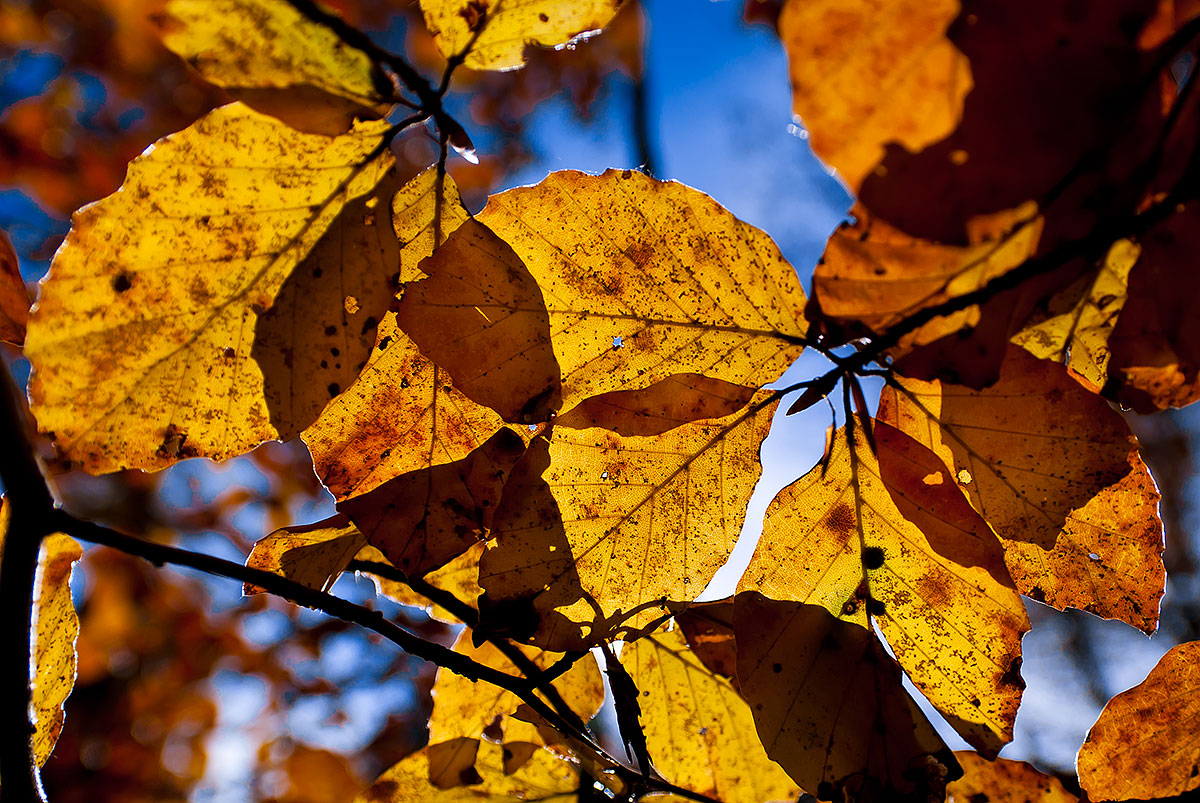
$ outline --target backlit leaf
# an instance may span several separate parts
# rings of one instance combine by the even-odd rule
[[[434,587],[452,594],[460,600],[474,608],[481,591],[478,585],[479,562],[484,550],[484,542],[477,542],[466,551],[440,568],[426,575],[423,579]],[[375,584],[378,592],[402,604],[426,609],[431,617],[447,623],[456,624],[461,620],[438,605],[431,604],[430,600],[414,591],[406,584],[374,575],[369,575]],[[355,556],[359,560],[387,562],[383,555],[375,547],[367,546]]]
[[[678,627],[625,645],[620,657],[641,695],[638,699],[647,746],[656,769],[667,781],[727,803],[760,803],[796,799],[799,790],[783,770],[768,757],[755,732],[751,710],[726,679],[712,674],[689,649]]]
[[[877,422],[873,434],[879,458],[871,451],[859,424],[836,433],[830,459],[782,491],[768,509],[760,541],[738,591],[757,591],[770,598],[822,606],[835,616],[849,616],[862,609],[877,623],[909,677],[971,744],[994,755],[1012,736],[1012,727],[1024,685],[1020,677],[1020,637],[1029,627],[1023,605],[1005,569],[1003,551],[984,521],[972,509],[935,453],[885,423]]]
[[[1051,299],[1048,305],[1050,315],[1043,320],[1030,323],[1013,337],[1013,341],[1038,358],[1063,363],[1098,389],[1105,385],[1110,355],[1108,341],[1125,302],[1129,274],[1141,251],[1139,246],[1128,240],[1120,240],[1113,244],[1096,274],[1083,280],[1084,293],[1075,285]],[[1067,307],[1063,310],[1064,303],[1059,299],[1067,299]]]
[[[343,513],[331,518],[308,525],[284,527],[271,533],[256,543],[246,561],[248,567],[269,571],[318,590],[327,590],[365,544],[367,539]],[[248,583],[244,585],[244,594],[264,593],[260,587]]]
[[[895,142],[914,152],[948,135],[960,121],[964,96],[972,89],[971,71],[965,56],[945,37],[946,30],[959,13],[959,0],[852,0],[788,0],[778,20],[779,33],[788,54],[794,110],[810,131],[814,151],[841,174],[853,192],[857,190],[863,178],[883,159],[885,146]]]
[[[734,625],[737,633],[738,673],[741,691],[750,704],[759,736],[769,756],[781,765],[798,784],[822,800],[846,799],[924,801],[941,798],[946,782],[962,774],[952,755],[902,687],[899,669],[870,630],[865,608],[837,618],[822,606],[768,600],[756,592],[742,592],[735,599]]]
[[[285,121],[293,127],[315,133],[335,134],[349,130],[354,116],[379,117],[392,90],[389,81],[366,53],[343,42],[331,28],[308,19],[295,5],[284,0],[171,0],[156,21],[163,30],[163,42],[210,82],[225,89],[234,98]]]
[[[615,390],[640,390],[675,373],[695,373],[741,385],[758,387],[776,378],[802,351],[804,294],[795,272],[766,234],[732,216],[709,197],[676,182],[658,182],[639,172],[610,170],[597,177],[571,171],[553,173],[536,186],[517,188],[491,197],[479,219],[513,248],[538,283],[549,315],[550,335],[562,377],[562,412],[568,411],[585,398]]]
[[[421,0],[427,28],[433,35],[440,51],[447,58],[465,53],[465,65],[478,70],[504,70],[524,66],[526,46],[560,47],[597,31],[607,25],[620,6],[621,0]]]
[[[946,790],[946,803],[1075,803],[1079,799],[1066,790],[1057,778],[1043,774],[1027,763],[1005,759],[988,760],[973,752],[959,751],[954,754],[963,770],[963,777],[949,784]]]
[[[736,687],[736,664],[737,656],[733,626],[734,602],[732,597],[723,600],[691,604],[675,616],[676,624],[681,630],[693,655],[712,673],[726,678]]]
[[[1174,797],[1200,787],[1200,733],[1195,724],[1200,717],[1200,642],[1193,641],[1173,647],[1150,672],[1143,682],[1111,699],[1090,731],[1078,754],[1077,767],[1081,786],[1092,800],[1118,800]]]
[[[624,629],[634,632],[663,614],[666,600],[694,600],[729,555],[741,529],[747,502],[761,472],[758,451],[778,401],[766,391],[755,396],[748,408],[730,416],[685,424],[655,436],[623,436],[602,427],[577,430],[555,427],[549,439],[537,438],[515,469],[493,523],[497,536],[481,561],[480,580],[495,611],[492,621],[506,625],[514,637],[526,638],[536,633],[539,646],[560,650],[583,648]]]
[[[371,191],[392,165],[383,140],[387,124],[372,122],[338,138],[301,134],[238,103],[213,111],[186,130],[163,139],[132,162],[122,190],[75,214],[72,230],[55,259],[31,320],[26,352],[36,370],[30,388],[40,428],[52,433],[66,456],[94,473],[128,467],[161,468],[183,457],[204,456],[220,459],[244,452],[266,439],[292,437],[294,430],[273,421],[264,394],[264,375],[250,354],[259,315],[269,308],[289,275],[309,253],[349,201]]]
[[[1109,405],[1076,382],[1062,365],[1035,359],[1020,348],[1010,347],[999,382],[979,392],[953,385],[907,380],[883,392],[878,415],[940,454],[971,503],[1001,538],[1010,575],[1021,593],[1059,609],[1073,607],[1125,621],[1146,632],[1154,632],[1164,585],[1162,526],[1156,511],[1159,496],[1127,425]]]
[[[20,272],[18,259],[6,234],[0,230],[0,342],[6,342],[19,347],[23,344],[30,303],[30,297]]]
[[[480,777],[479,784],[440,789],[430,785],[430,760],[425,749],[409,756],[385,772],[366,790],[354,799],[354,803],[474,803],[482,799],[499,803],[523,803],[533,801],[566,803],[577,800],[579,777],[574,764],[545,749],[538,750],[512,774],[504,774],[503,747],[485,741],[479,744],[475,767]]]

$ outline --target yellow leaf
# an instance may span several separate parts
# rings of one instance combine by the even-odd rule
[[[619,8],[621,0],[422,0],[421,5],[427,26],[442,54],[448,58],[466,53],[465,65],[475,70],[507,70],[523,67],[525,60],[524,54],[527,46],[561,47],[595,33],[607,25]]]
[[[946,782],[962,774],[950,752],[901,686],[900,670],[868,628],[869,622],[865,609],[837,618],[822,606],[768,600],[756,592],[741,592],[735,599],[734,625],[736,633],[740,687],[753,711],[758,734],[768,754],[803,788],[823,800],[847,799],[860,800],[940,800]]]
[[[1065,364],[1099,390],[1105,385],[1110,356],[1108,341],[1125,302],[1129,273],[1141,253],[1140,246],[1124,238],[1112,244],[1096,276],[1088,278],[1082,292],[1079,286],[1071,287],[1051,299],[1048,304],[1051,314],[1045,319],[1030,323],[1013,337],[1012,341],[1040,359],[1051,360]]]
[[[836,616],[850,616],[862,608],[879,627],[908,676],[971,744],[994,755],[1012,736],[1012,728],[1024,684],[1019,675],[1021,635],[1029,629],[1024,607],[1005,569],[1003,551],[984,521],[971,509],[938,456],[903,433],[880,421],[873,428],[878,457],[872,452],[857,418],[854,428],[838,430],[829,459],[783,490],[768,508],[760,541],[738,591],[757,591],[772,599],[820,605]]]
[[[1077,767],[1081,786],[1091,800],[1111,800],[1169,798],[1200,788],[1200,731],[1195,727],[1200,715],[1200,642],[1193,641],[1172,647],[1150,672],[1143,682],[1111,699],[1090,731],[1078,754]]]
[[[806,326],[803,316],[804,294],[794,271],[765,233],[736,219],[708,196],[675,182],[658,182],[639,172],[611,170],[597,177],[571,171],[553,173],[537,186],[517,188],[491,197],[479,219],[515,250],[539,285],[549,315],[550,334],[562,377],[562,413],[586,398],[613,390],[638,390],[677,373],[695,373],[740,385],[759,386],[777,378],[801,352]]]
[[[349,130],[354,115],[380,117],[392,92],[391,84],[366,53],[343,42],[331,28],[311,20],[287,0],[170,0],[163,13],[154,18],[163,32],[163,42],[210,82],[227,90],[231,96],[303,130],[331,135]]]
[[[509,717],[522,703],[514,694],[487,683],[471,681],[443,668],[439,669],[433,687],[433,710],[429,721],[430,743],[435,744],[459,737],[479,738],[493,722],[499,720],[502,727],[507,728]],[[575,713],[585,722],[593,717],[604,700],[604,687],[595,658],[590,654],[586,654],[552,684]],[[470,633],[463,630],[453,648],[475,661],[512,675],[521,674],[515,665],[490,642],[473,648]],[[562,655],[520,645],[520,650],[534,663],[544,670],[552,665]],[[512,740],[506,730],[506,741]]]
[[[18,259],[6,234],[0,230],[0,342],[5,342],[20,347],[24,341],[30,303],[30,297],[20,272]]]
[[[292,270],[306,257],[348,202],[371,191],[393,164],[385,146],[386,123],[367,124],[337,138],[301,134],[238,103],[213,111],[189,128],[159,141],[131,163],[125,182],[117,193],[77,212],[65,244],[59,249],[31,320],[25,351],[35,370],[30,389],[40,427],[52,433],[66,456],[94,473],[130,467],[159,469],[183,457],[204,456],[220,459],[247,451],[266,439],[291,437],[292,431],[273,422],[264,395],[264,377],[250,353],[259,316],[270,307]]]
[[[1063,365],[1037,360],[1021,349],[1010,345],[998,382],[980,391],[953,385],[904,380],[883,392],[878,415],[937,452],[954,475],[958,486],[1000,537],[1009,571],[1020,593],[1057,608],[1073,607],[1127,622],[1148,633],[1155,631],[1164,584],[1162,526],[1157,514],[1158,493],[1127,425],[1108,404],[1074,380]]]
[[[440,174],[435,164],[407,183],[394,196],[392,206],[392,226],[401,246],[401,282],[406,283],[422,279],[425,275],[417,266],[427,257],[470,217],[462,202],[457,185],[448,174]]]
[[[875,219],[861,207],[855,207],[856,224],[835,230],[813,275],[814,306],[848,332],[841,339],[880,333],[916,313],[979,289],[991,280],[1022,264],[1035,252],[1043,223],[1032,204],[1002,214],[1004,226],[996,236],[985,238],[976,232],[968,246],[946,245],[910,236],[880,220]],[[901,340],[901,346],[924,344],[977,322],[980,308],[974,307],[929,322]],[[972,229],[995,225],[997,221],[977,218],[969,223]]]
[[[576,801],[579,776],[574,764],[545,749],[538,750],[512,774],[504,774],[502,745],[480,742],[475,766],[481,781],[475,785],[440,789],[430,784],[430,762],[426,748],[409,756],[382,774],[373,785],[354,799],[354,803],[473,803],[482,799],[500,803],[525,803],[532,800],[547,803]]]
[[[497,535],[481,560],[480,581],[497,613],[486,621],[521,639],[537,634],[536,643],[548,649],[582,649],[621,631],[632,633],[664,614],[666,600],[690,601],[700,593],[731,552],[741,529],[747,502],[761,471],[757,451],[769,428],[778,399],[765,390],[754,396],[748,408],[725,418],[695,421],[653,436],[621,436],[606,428],[573,429],[555,427],[549,439],[536,438],[514,471],[492,525]]]
[[[33,629],[35,634],[34,669],[31,706],[34,718],[33,754],[39,766],[46,763],[62,730],[64,717],[63,705],[72,690],[76,675],[76,642],[79,632],[79,620],[71,597],[70,578],[74,563],[82,557],[82,549],[74,539],[62,534],[54,534],[43,539],[37,573]]]
[[[437,588],[452,594],[460,600],[474,607],[481,591],[478,585],[478,572],[479,562],[484,550],[484,542],[478,542],[461,555],[424,577],[425,581]],[[408,585],[374,575],[370,575],[379,593],[389,597],[400,604],[424,608],[433,619],[453,624],[461,623],[459,619],[439,606],[431,604],[427,598],[413,591]],[[360,560],[387,563],[386,559],[375,547],[367,546],[354,557]]]
[[[248,567],[275,573],[318,590],[327,590],[366,543],[366,538],[343,513],[314,524],[281,528],[260,539],[254,546],[246,561]],[[249,594],[263,593],[263,589],[247,582],[242,593]]]
[[[961,118],[964,99],[973,85],[968,59],[944,36],[949,25],[960,14],[959,0],[787,0],[777,25],[789,58],[794,110],[810,131],[814,152],[840,172],[852,191],[857,192],[862,181],[883,158],[886,144],[898,143],[914,153],[954,131]]]
[[[756,735],[751,710],[726,679],[712,674],[689,648],[679,628],[659,632],[624,646],[620,658],[640,693],[641,721],[650,755],[657,770],[671,783],[728,803],[762,803],[795,799],[800,791],[778,764],[770,760]]]
[[[963,777],[947,785],[947,803],[975,803],[982,800],[991,803],[1076,803],[1078,798],[1066,790],[1057,778],[1043,774],[1027,763],[1004,759],[987,760],[975,753],[960,751],[954,754],[963,770]]]

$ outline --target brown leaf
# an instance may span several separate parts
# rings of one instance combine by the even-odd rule
[[[587,398],[568,413],[555,419],[555,426],[577,429],[600,427],[612,430],[623,436],[655,436],[684,424],[703,419],[726,418],[746,406],[754,395],[754,389],[699,375],[687,373],[673,375],[640,390],[619,390]]]
[[[733,626],[734,602],[732,597],[723,600],[691,604],[684,610],[676,614],[675,621],[682,631],[693,654],[711,672],[727,679],[737,688],[736,669],[737,654]]]
[[[20,272],[18,258],[6,234],[0,230],[0,341],[19,347],[23,346],[30,303],[29,294]]]

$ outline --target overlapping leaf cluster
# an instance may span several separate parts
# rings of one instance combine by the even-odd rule
[[[1200,398],[1195,282],[1197,95],[1177,66],[1197,53],[1196,22],[1154,3],[1051,4],[788,1],[779,20],[799,113],[817,150],[861,199],[816,269],[812,299],[770,238],[695,190],[633,171],[563,172],[492,197],[476,216],[465,209],[443,160],[415,177],[396,176],[391,143],[428,119],[446,145],[467,146],[434,92],[308,2],[228,0],[219,15],[190,0],[172,0],[163,21],[167,45],[236,98],[135,159],[119,192],[77,213],[25,335],[35,416],[66,459],[92,472],[165,467],[184,457],[229,458],[272,438],[302,437],[339,508],[335,519],[266,535],[249,562],[320,589],[349,567],[375,569],[382,592],[408,603],[446,602],[441,615],[470,625],[454,648],[477,663],[527,678],[573,730],[557,730],[513,693],[438,672],[429,746],[384,773],[360,800],[572,799],[596,783],[623,800],[656,791],[719,801],[912,799],[1038,789],[1053,800],[1069,793],[1020,764],[988,762],[1009,739],[1022,692],[1020,638],[1030,628],[1021,596],[1155,630],[1164,581],[1157,489],[1113,400],[1148,411]],[[426,21],[452,68],[519,68],[527,44],[558,45],[608,24],[614,2],[424,2]],[[803,389],[798,408],[831,394],[845,401],[821,462],[777,495],[735,597],[719,604],[692,604],[733,550],[760,470],[758,451],[783,396]],[[1144,700],[1114,699],[1080,756],[1081,782],[1093,798],[1181,792],[1197,784],[1163,747],[1116,777],[1094,756],[1118,740]],[[595,745],[584,728],[605,696],[592,648],[600,646],[633,772]],[[951,754],[900,683],[902,671],[981,756]],[[829,357],[830,372],[783,390],[766,390],[807,346]],[[877,406],[863,397],[859,376],[887,377]],[[1157,724],[1164,746],[1188,720],[1183,713]]]

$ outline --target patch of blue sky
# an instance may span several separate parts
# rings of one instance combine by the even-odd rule
[[[0,62],[0,117],[11,106],[23,100],[42,94],[61,73],[63,68],[63,59],[56,54],[41,52],[31,49],[23,49],[16,52],[4,60]]]

